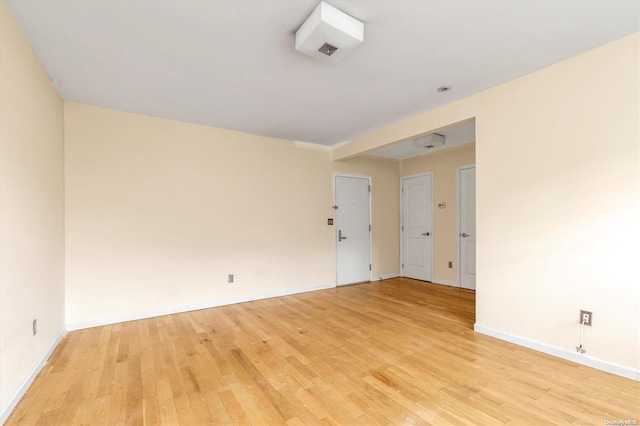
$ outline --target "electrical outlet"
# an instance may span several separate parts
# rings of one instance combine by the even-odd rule
[[[233,283],[234,281],[234,275],[232,274],[228,274],[228,283]]]
[[[584,323],[584,325],[591,326],[592,324],[593,315],[591,311],[580,310],[580,315],[580,320],[579,320],[581,324]]]
[[[34,319],[32,323],[32,331],[34,337],[37,333],[37,319]]]

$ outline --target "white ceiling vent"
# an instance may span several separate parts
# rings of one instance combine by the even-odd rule
[[[364,41],[364,23],[350,16],[336,8],[322,1],[296,32],[295,41],[295,49],[325,62],[334,63],[338,62],[351,51]]]
[[[442,134],[432,133],[428,134],[419,137],[413,140],[414,146],[419,147],[423,147],[429,149],[433,148],[437,146],[445,145],[445,138]]]

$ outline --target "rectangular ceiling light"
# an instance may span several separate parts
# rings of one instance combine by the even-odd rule
[[[445,136],[435,133],[430,133],[432,134],[427,134],[414,139],[412,144],[417,147],[423,147],[429,149],[433,148],[437,146],[441,146],[445,144]]]
[[[364,23],[350,16],[336,8],[322,1],[311,14],[297,31],[295,38],[295,46],[296,50],[328,63],[336,63],[364,41]]]

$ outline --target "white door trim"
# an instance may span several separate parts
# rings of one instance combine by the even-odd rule
[[[457,267],[455,268],[456,276],[456,282],[458,287],[461,287],[461,274],[460,270],[461,266],[461,247],[460,243],[461,223],[460,213],[461,199],[461,171],[465,169],[474,168],[476,167],[475,163],[471,163],[456,167],[456,245]]]
[[[404,217],[403,194],[403,180],[426,176],[430,176],[431,186],[430,190],[433,198],[434,196],[434,172],[432,171],[426,172],[402,176],[400,178],[399,190],[400,194],[399,200],[400,204],[400,224],[399,228],[400,236],[400,263],[399,267],[400,271],[400,276],[404,278],[404,269],[402,266],[404,263],[404,237],[403,233]],[[434,224],[435,216],[435,212],[432,204],[432,210],[430,228],[432,229],[433,237],[431,240],[431,257],[430,261],[431,265],[431,281],[432,283],[435,275],[434,262],[435,252],[434,254],[435,230]]]
[[[334,172],[332,181],[333,183],[333,206],[336,205],[336,177],[359,178],[366,178],[370,189],[369,192],[369,223],[370,227],[369,236],[369,263],[371,266],[369,273],[369,281],[373,281],[372,244],[372,232],[373,228],[372,217],[372,195],[373,189],[371,176]],[[337,268],[338,262],[337,258],[338,254],[337,246],[338,242],[338,235],[335,217],[335,209],[334,211],[334,250],[335,272],[335,280],[336,288],[338,285],[338,272]]]

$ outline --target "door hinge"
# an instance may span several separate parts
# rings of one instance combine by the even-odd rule
[[[401,188],[401,193],[404,193],[404,188]]]
[[[372,229],[371,224],[370,223],[369,228],[370,233]]]
[[[371,185],[369,185],[368,188],[368,192],[371,192]]]
[[[401,230],[404,231],[404,227],[402,224]]]
[[[369,269],[371,272],[372,268],[372,266],[370,263],[369,265]]]
[[[402,269],[404,269],[404,263],[402,263]]]

